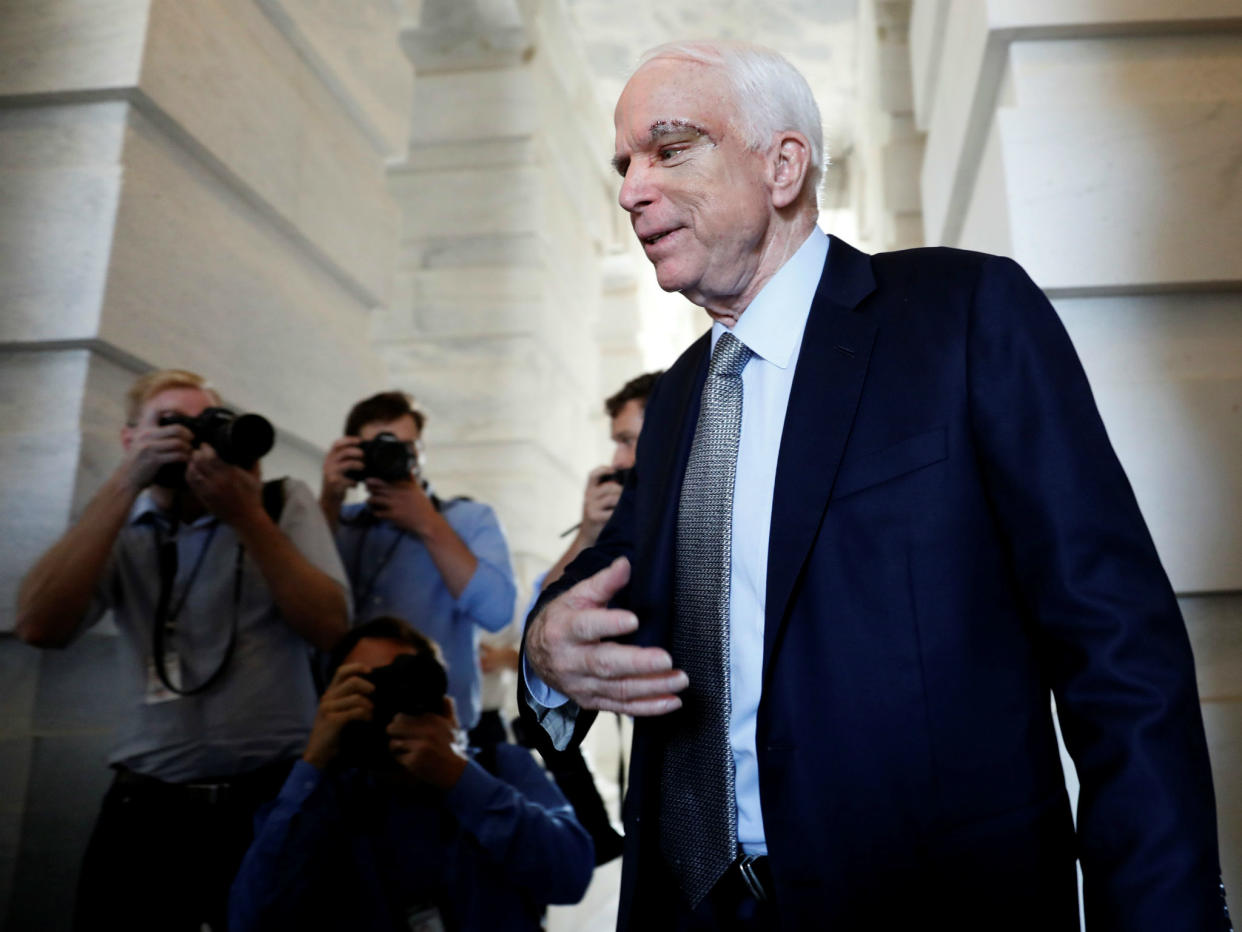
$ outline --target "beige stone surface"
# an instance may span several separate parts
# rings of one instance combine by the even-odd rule
[[[182,365],[207,374],[236,404],[264,413],[280,427],[307,441],[324,445],[337,435],[341,418],[352,401],[384,385],[383,363],[367,343],[370,310],[289,236],[147,120],[137,116],[126,141],[124,196],[119,209],[100,333],[108,342],[153,365]]]
[[[92,338],[98,331],[98,313],[104,289],[110,242],[121,186],[120,156],[128,104],[117,102],[0,110],[0,278],[0,341]]]
[[[1081,357],[1110,437],[1127,472],[1175,590],[1188,593],[1242,588],[1242,301],[1236,293],[1057,299],[1056,306]]]
[[[1184,101],[1105,108],[1072,105],[1054,109],[1010,108],[998,114],[1007,177],[1013,181],[1007,192],[1014,251],[1045,289],[1105,289],[1186,286],[1209,282],[1229,283],[1242,280],[1237,244],[1242,242],[1242,175],[1235,169],[1242,157],[1242,101]]]
[[[931,242],[957,243],[978,162],[1010,63],[1010,52],[1024,42],[1112,37],[1104,46],[1174,31],[1189,35],[1171,44],[1185,49],[1178,64],[1134,64],[1141,56],[1128,53],[1129,63],[1120,69],[1123,77],[1101,80],[1103,56],[1089,43],[1079,51],[1057,51],[1052,57],[1080,61],[1096,58],[1088,68],[1093,80],[1084,98],[1125,87],[1132,100],[1137,98],[1134,75],[1195,71],[1202,41],[1207,41],[1208,58],[1219,58],[1219,32],[1237,31],[1242,16],[1233,0],[1197,0],[1187,3],[1152,0],[1130,3],[1123,0],[1086,4],[1060,0],[1049,4],[1034,0],[990,0],[986,3],[937,4],[930,0],[918,0],[914,14],[914,79],[919,123],[929,130],[928,155],[923,168],[924,211]],[[1164,82],[1166,95],[1188,84],[1187,78]],[[1060,96],[1060,106],[1071,106],[1081,95],[1076,93]],[[939,48],[952,48],[953,54],[941,55]]]
[[[1237,778],[1242,772],[1242,701],[1205,702],[1203,706],[1204,721],[1211,757],[1217,809],[1217,820],[1223,881],[1227,889],[1232,913],[1236,916],[1242,883],[1242,781]]]
[[[0,632],[11,631],[18,584],[37,556],[61,534],[70,516],[81,443],[79,421],[89,355],[85,350],[32,352],[0,351],[0,474],[7,478],[0,486],[0,510],[4,515],[4,533],[0,535]]]
[[[1242,681],[1236,674],[1242,663],[1242,595],[1233,592],[1208,595],[1182,597],[1180,601],[1195,658],[1200,696],[1206,702],[1242,702]]]
[[[257,0],[259,5],[332,93],[383,157],[399,156],[407,145],[414,75],[398,41],[402,20],[397,4],[390,0],[353,0],[347,4],[334,0]]]
[[[1076,107],[1126,106],[1140,100],[1149,102],[1242,100],[1242,32],[1222,32],[1218,34],[1132,36],[1121,38],[1080,39],[1075,41],[1022,41],[1010,47],[1010,70],[1013,82],[1013,103],[1018,106],[1046,107],[1072,105]]]
[[[251,0],[199,0],[195,3],[153,0],[150,31],[140,82],[143,95],[237,185],[314,246],[348,284],[373,304],[383,303],[392,262],[396,219],[387,193],[381,160],[326,86],[305,65],[295,50]]]
[[[3,10],[3,28],[0,32],[0,95],[63,93],[132,87],[137,82],[151,0],[6,0]]]
[[[509,69],[426,74],[418,77],[414,93],[414,117],[411,122],[410,141],[413,148],[437,144],[496,140],[529,135],[537,129],[538,107],[533,84],[528,80],[516,80]]]

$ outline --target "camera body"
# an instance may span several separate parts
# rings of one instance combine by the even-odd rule
[[[232,465],[248,469],[271,450],[275,437],[274,428],[267,419],[257,414],[238,415],[225,407],[208,407],[195,417],[174,413],[163,414],[159,419],[158,425],[180,424],[190,430],[195,448],[206,442],[212,446],[221,460]],[[154,480],[154,484],[173,489],[185,488],[185,463],[169,463],[161,467]]]
[[[444,667],[431,652],[399,655],[392,663],[360,675],[376,686],[369,697],[374,707],[371,721],[351,721],[342,729],[340,759],[343,765],[375,770],[391,770],[398,766],[388,749],[387,726],[397,714],[418,715],[428,713],[442,715],[444,711],[444,698],[447,692],[447,675]]]
[[[362,441],[358,444],[362,451],[364,462],[364,468],[347,471],[345,475],[351,480],[360,481],[370,478],[375,478],[385,481],[398,481],[410,479],[417,466],[417,455],[406,442],[399,439],[392,432],[382,431],[370,440]]]

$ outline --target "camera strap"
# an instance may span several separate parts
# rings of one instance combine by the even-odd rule
[[[172,595],[178,567],[176,532],[164,539],[157,526],[153,525],[156,540],[160,585],[153,626],[152,655],[154,669],[160,681],[167,690],[179,696],[189,696],[203,692],[219,679],[230,661],[235,648],[239,622],[243,572],[244,547],[238,543],[234,574],[232,622],[228,642],[220,662],[212,673],[196,686],[185,688],[174,682],[168,671],[166,659],[166,639],[175,632],[175,623],[197,578],[219,526],[218,521],[210,529],[176,605],[172,606]]]
[[[393,539],[365,583],[361,582],[364,553],[374,522],[363,525],[352,562],[350,579],[356,583],[354,590],[354,612],[355,618],[359,617],[363,608],[373,592],[378,579],[391,561],[404,533],[397,529]]]

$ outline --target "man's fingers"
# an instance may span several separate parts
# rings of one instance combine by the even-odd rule
[[[333,688],[351,677],[359,676],[360,674],[370,672],[370,667],[365,664],[354,662],[340,665],[335,672],[329,685],[329,689]]]
[[[353,676],[339,683],[332,685],[327,692],[334,697],[342,697],[354,695],[360,695],[367,696],[374,692],[375,688],[373,683],[358,676]]]
[[[672,684],[679,681],[672,673],[684,678],[682,671],[674,671],[671,655],[660,647],[640,647],[610,642],[603,642],[582,648],[582,669],[588,675],[595,679],[629,681],[634,678],[654,676],[668,679],[667,691],[676,691]]]
[[[603,699],[594,707],[601,711],[609,711],[636,717],[648,717],[664,715],[681,708],[682,702],[680,698],[674,695],[664,695],[647,699],[624,701],[615,701]]]
[[[360,694],[353,694],[342,697],[336,697],[324,700],[322,704],[325,712],[330,715],[336,715],[351,711],[360,710],[369,716],[373,710],[373,704],[371,700]]]
[[[600,641],[605,638],[618,637],[635,631],[638,627],[638,619],[633,613],[620,609],[606,609],[601,608],[573,611],[569,621],[569,631],[572,640],[582,643],[591,643]]]
[[[581,687],[584,697],[592,708],[601,700],[620,703],[652,699],[679,693],[689,685],[688,675],[682,670],[669,670],[656,673],[613,678],[595,678],[584,680]]]
[[[625,557],[619,557],[609,566],[577,584],[565,594],[565,598],[584,607],[588,605],[604,606],[628,583],[630,576],[630,563]]]

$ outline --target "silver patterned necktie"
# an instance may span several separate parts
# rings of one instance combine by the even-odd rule
[[[676,554],[675,615],[671,648],[674,665],[688,674],[689,686],[682,694],[683,706],[670,721],[661,774],[660,833],[661,851],[694,909],[736,858],[737,822],[733,760],[728,738],[731,706],[729,675],[729,616],[733,494],[742,415],[742,371],[752,353],[730,333],[724,332],[714,348],[702,393],[700,411],[679,499]]]

